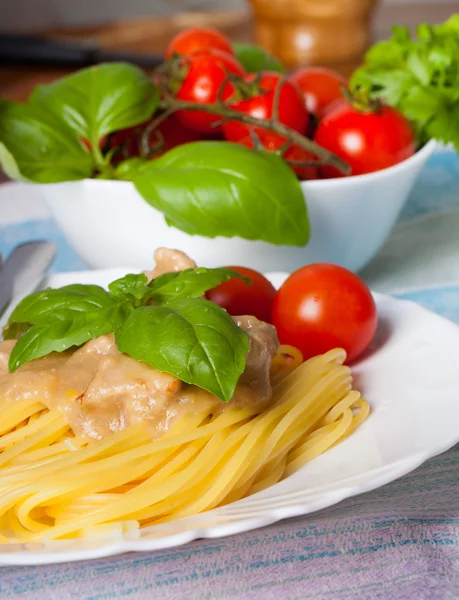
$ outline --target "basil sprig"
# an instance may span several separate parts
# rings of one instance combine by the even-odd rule
[[[100,146],[107,134],[145,122],[157,109],[159,102],[159,93],[157,87],[145,73],[135,66],[123,63],[111,63],[90,67],[46,85],[38,86],[30,96],[28,104],[21,104],[5,100],[0,101],[0,158],[2,167],[11,178],[41,183],[50,183],[76,180],[91,177],[104,170],[105,163]]]
[[[165,274],[149,282],[145,274],[130,274],[111,283],[107,291],[98,286],[78,284],[37,292],[23,299],[13,312],[3,333],[6,339],[20,335],[10,355],[8,367],[11,372],[28,362],[54,352],[61,352],[73,347],[77,347],[98,336],[113,333],[120,351],[161,371],[169,373],[188,383],[209,391],[224,401],[231,400],[238,380],[244,369],[249,348],[248,335],[236,325],[227,312],[215,304],[201,298],[205,292],[222,282],[237,277],[249,282],[246,278],[228,268],[213,269],[200,268]]]
[[[160,111],[159,90],[150,77],[136,66],[123,63],[112,63],[93,66],[46,85],[38,86],[31,95],[27,105],[0,99],[0,165],[10,178],[40,183],[50,183],[81,180],[87,178],[113,179],[134,181],[138,192],[152,205],[163,213],[168,224],[188,233],[209,237],[224,236],[266,241],[274,244],[304,246],[309,239],[309,226],[306,207],[300,184],[292,170],[277,156],[221,141],[185,144],[154,160],[143,157],[132,157],[114,165],[112,158],[121,156],[110,145],[110,134],[147,122]],[[276,67],[275,60],[257,47],[236,45],[236,51],[249,70]]]

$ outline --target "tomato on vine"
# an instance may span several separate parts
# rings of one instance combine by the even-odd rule
[[[309,120],[309,116],[300,93],[296,85],[285,79],[283,75],[275,72],[264,72],[260,74],[247,74],[241,83],[229,82],[224,88],[222,94],[223,101],[232,109],[242,114],[266,120],[276,116],[278,121],[300,133],[305,133]],[[250,134],[250,126],[235,120],[223,124],[223,133],[227,140],[236,142]],[[277,115],[274,116],[276,93],[279,87],[278,100]],[[258,133],[263,130],[256,127],[252,127]]]
[[[215,104],[218,98],[219,90],[226,80],[228,73],[240,76],[244,74],[243,69],[235,57],[218,50],[212,50],[208,52],[199,52],[184,58],[182,66],[185,73],[181,78],[182,80],[175,95],[178,100],[187,101],[202,104]],[[179,110],[176,114],[182,125],[201,134],[208,134],[217,133],[221,128],[212,125],[221,120],[221,116],[209,114],[203,112],[190,110]]]
[[[179,33],[172,39],[167,48],[165,54],[166,58],[170,58],[175,55],[189,56],[197,52],[213,50],[217,50],[226,52],[230,54],[235,54],[230,41],[223,33],[211,28],[194,27],[183,31]]]
[[[310,67],[300,69],[293,73],[289,78],[300,90],[303,96],[307,110],[319,119],[323,117],[326,112],[333,103],[343,98],[342,92],[342,88],[347,85],[346,79],[338,73],[330,69],[322,67]]]
[[[415,135],[412,127],[408,120],[396,109],[386,106],[381,106],[371,113],[366,109],[360,109],[343,100],[321,120],[315,134],[314,140],[320,145],[335,154],[349,164],[352,175],[360,175],[377,171],[396,165],[414,154],[415,150]],[[320,170],[322,176],[327,178],[344,176],[335,168],[330,166],[323,166]]]
[[[154,147],[156,137],[156,142],[161,148],[162,152],[165,152],[177,146],[199,140],[202,138],[198,133],[183,126],[175,114],[171,115],[156,128],[150,135],[150,144]]]
[[[200,140],[201,136],[195,132],[183,127],[175,115],[171,115],[148,134],[148,147],[152,155],[152,158],[156,158],[165,152],[179,145]],[[115,165],[122,160],[133,157],[137,157],[141,155],[141,143],[142,137],[149,123],[147,122],[137,126],[118,131],[109,136],[108,145],[108,149],[116,149],[112,161]]]
[[[273,132],[267,130],[265,131],[260,131],[257,137],[260,144],[263,148],[270,152],[279,152],[283,151],[282,155],[285,161],[304,162],[312,162],[317,161],[316,157],[305,149],[295,144],[290,144],[285,148],[287,140],[281,136]],[[306,180],[318,179],[319,175],[318,167],[312,166],[289,165],[299,178]],[[237,141],[237,143],[250,148],[255,148],[255,138],[249,135]]]
[[[140,137],[147,124],[143,122],[143,124],[117,131],[109,136],[106,145],[104,149],[105,151],[112,150],[113,154],[111,162],[115,164],[132,157],[136,157],[140,155]]]

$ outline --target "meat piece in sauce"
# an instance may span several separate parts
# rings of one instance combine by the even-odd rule
[[[151,271],[144,271],[150,281],[166,273],[182,271],[191,268],[196,268],[197,266],[195,262],[183,252],[175,249],[171,249],[160,247],[154,252],[155,268]]]
[[[273,326],[260,320],[253,316],[236,316],[232,319],[239,327],[248,333],[250,346],[249,352],[247,356],[245,369],[239,380],[238,387],[238,391],[243,391],[245,386],[247,392],[256,395],[256,399],[262,401],[270,399],[272,391],[270,376],[270,368],[271,362],[279,346],[276,330]]]
[[[25,364],[13,373],[9,373],[7,367],[8,357],[14,345],[13,341],[0,342],[0,396],[12,402],[25,398],[30,398],[64,414],[68,423],[78,435],[94,439],[101,439],[132,424],[145,422],[150,425],[154,436],[164,433],[169,427],[169,421],[177,415],[181,404],[190,404],[193,400],[182,394],[182,382],[172,375],[158,371],[147,365],[119,352],[112,334],[91,340],[74,352],[55,353]]]
[[[90,341],[74,352],[55,353],[24,365],[14,373],[8,373],[7,361],[15,342],[12,340],[0,343],[0,394],[12,402],[26,396],[62,412],[77,435],[95,439],[101,439],[132,424],[144,421],[151,424],[154,434],[160,435],[166,431],[174,419],[184,412],[201,412],[207,403],[209,412],[219,412],[226,407],[215,396],[194,386],[183,386],[179,379],[120,353],[116,346],[113,335],[107,335]],[[253,316],[233,316],[234,322],[249,335],[250,348],[247,357],[246,367],[238,382],[232,403],[245,405],[269,401],[271,397],[270,365],[279,345],[275,328]],[[176,272],[197,266],[184,252],[160,248],[155,252],[156,268],[146,274],[151,279],[168,272]]]
[[[91,374],[86,379],[83,392],[77,397],[78,411],[74,416],[85,436],[97,439],[106,437],[109,433],[123,429],[128,426],[143,421],[150,422],[159,434],[167,428],[169,416],[168,411],[175,403],[181,388],[181,381],[172,375],[158,371],[145,363],[137,361],[126,355],[120,353],[115,343],[113,335],[99,337],[89,342],[73,354],[61,370],[60,378],[66,381],[74,390],[79,387],[72,377],[78,378],[81,373]]]

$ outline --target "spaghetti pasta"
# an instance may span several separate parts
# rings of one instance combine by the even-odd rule
[[[33,541],[72,538],[113,531],[121,532],[202,512],[260,491],[284,478],[349,435],[368,417],[369,406],[352,387],[351,370],[344,364],[345,352],[338,349],[304,362],[295,348],[281,346],[272,362],[273,397],[268,405],[240,405],[230,403],[217,413],[204,404],[202,412],[184,414],[158,439],[153,439],[147,427],[142,423],[131,425],[100,440],[88,441],[72,430],[61,411],[48,409],[34,397],[24,397],[15,402],[0,399],[0,520],[10,540]]]

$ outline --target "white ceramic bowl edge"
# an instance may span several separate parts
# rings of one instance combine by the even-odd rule
[[[93,268],[107,268],[126,265],[144,268],[151,265],[153,252],[159,246],[178,248],[188,253],[200,265],[210,267],[220,266],[225,264],[244,265],[263,271],[291,271],[305,264],[316,262],[332,262],[358,272],[372,259],[385,241],[397,219],[421,170],[437,144],[432,140],[409,159],[389,169],[361,176],[328,180],[307,181],[301,184],[307,204],[311,226],[311,239],[305,248],[278,246],[264,242],[232,238],[192,236],[167,225],[162,214],[144,201],[130,182],[93,180],[41,185],[37,189],[44,198],[58,224],[81,257]]]

